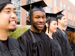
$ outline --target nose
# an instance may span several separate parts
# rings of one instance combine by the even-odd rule
[[[47,20],[44,18],[40,18],[39,21],[41,22],[45,22]]]
[[[64,20],[67,21],[67,19]]]
[[[11,14],[11,18],[14,19],[18,20],[17,19],[17,18],[16,14],[12,12]]]
[[[55,26],[58,27],[58,25]]]

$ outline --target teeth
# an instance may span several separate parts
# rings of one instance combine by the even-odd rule
[[[9,22],[11,23],[15,23],[15,21],[11,21],[13,22]]]

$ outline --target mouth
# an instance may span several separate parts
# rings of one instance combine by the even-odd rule
[[[16,21],[10,21],[8,22],[12,25],[16,25]]]
[[[39,24],[38,27],[42,28],[43,26],[44,28],[44,24]]]
[[[53,29],[57,30],[57,28],[55,28]]]

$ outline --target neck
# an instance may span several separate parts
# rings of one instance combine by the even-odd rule
[[[62,31],[63,31],[64,26],[63,26],[60,24],[58,24],[58,28]]]
[[[7,40],[9,32],[5,31],[4,29],[0,29],[0,40]]]
[[[31,29],[33,32],[40,33],[42,31],[40,30],[35,29],[31,24]]]
[[[47,27],[46,34],[52,39],[53,39],[52,36],[52,32],[50,30],[48,34],[48,29]]]

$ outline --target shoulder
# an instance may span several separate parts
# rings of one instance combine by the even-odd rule
[[[46,36],[48,35],[42,31],[41,30],[41,34],[45,35]]]
[[[45,36],[49,36],[47,34],[41,31],[41,34]]]
[[[17,39],[16,39],[12,37],[8,36],[8,39],[14,42],[16,41],[17,43]]]
[[[67,31],[63,30],[66,34],[67,34]]]
[[[29,36],[29,33],[30,29],[29,29],[21,35],[18,39],[25,38],[23,37]]]
[[[62,33],[60,29],[58,27],[56,32],[52,34],[53,38],[55,38],[62,37]]]
[[[30,29],[29,29],[20,36],[30,35],[29,34]]]
[[[19,41],[18,43],[17,39],[13,38],[9,36],[8,37],[8,41],[12,44],[16,46],[19,46]]]
[[[23,43],[30,41],[31,38],[30,29],[29,29],[21,35],[17,40],[20,42],[24,42]]]
[[[41,31],[42,36],[46,39],[49,39],[49,37],[46,33],[42,32]]]
[[[56,33],[60,33],[61,31],[58,27]]]
[[[58,27],[57,30],[54,34],[53,32],[53,35],[57,35],[61,34],[61,31]]]

